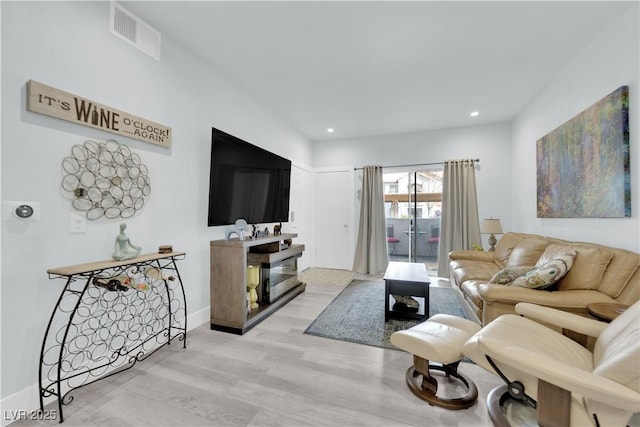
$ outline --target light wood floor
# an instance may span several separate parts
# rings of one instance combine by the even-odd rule
[[[491,426],[485,403],[487,393],[501,381],[473,364],[461,364],[461,371],[473,378],[479,388],[480,396],[476,405],[467,410],[449,411],[431,406],[415,397],[405,385],[404,373],[412,361],[411,355],[404,352],[355,344],[302,334],[307,327],[343,288],[339,286],[309,284],[305,292],[243,336],[211,331],[207,323],[189,332],[186,351],[179,345],[165,347],[149,359],[130,370],[77,391],[73,402],[64,407],[65,426],[413,426]],[[57,425],[57,421],[19,421],[12,425]]]

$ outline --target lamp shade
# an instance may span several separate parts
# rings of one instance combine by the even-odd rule
[[[503,232],[500,221],[499,219],[484,219],[481,225],[480,229],[482,234],[503,234]]]

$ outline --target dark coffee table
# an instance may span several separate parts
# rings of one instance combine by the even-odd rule
[[[385,322],[389,320],[390,316],[402,318],[412,318],[422,320],[426,320],[429,316],[429,288],[430,282],[428,272],[425,265],[421,263],[397,262],[392,262],[389,263],[383,278],[385,282]],[[424,298],[424,314],[393,311],[389,309],[389,295],[396,295],[420,297]]]

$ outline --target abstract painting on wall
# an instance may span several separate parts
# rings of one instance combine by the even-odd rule
[[[537,141],[537,218],[610,218],[631,216],[631,200],[628,109],[629,103],[628,86],[622,86],[587,109]]]

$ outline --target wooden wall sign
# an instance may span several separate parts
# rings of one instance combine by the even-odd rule
[[[169,148],[172,141],[172,135],[171,128],[104,105],[43,84],[30,79],[27,84],[27,110],[117,134]]]

